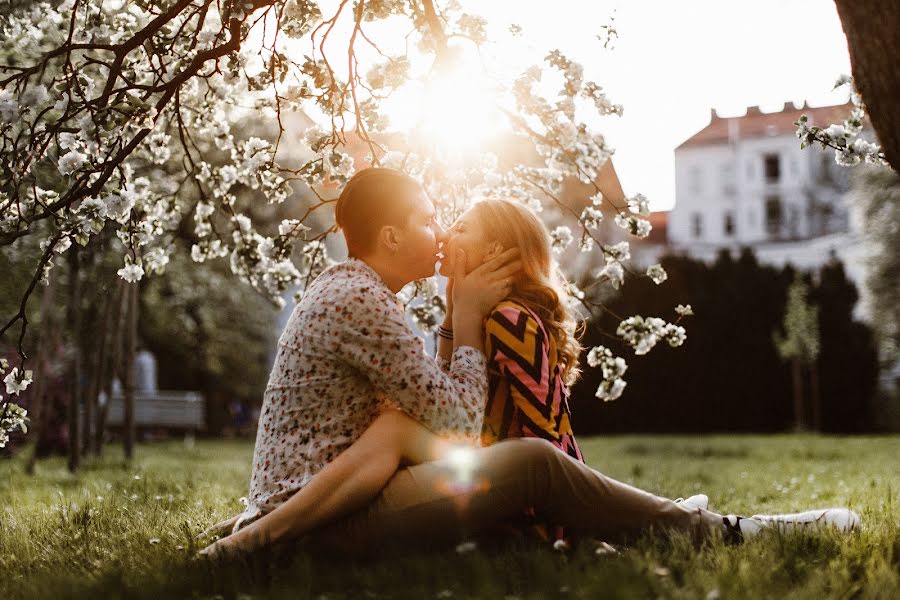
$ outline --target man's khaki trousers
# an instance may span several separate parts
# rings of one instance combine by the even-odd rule
[[[685,531],[696,539],[723,528],[721,516],[708,511],[687,507],[607,477],[563,453],[547,441],[535,438],[507,439],[486,448],[462,451],[448,458],[399,470],[370,506],[313,533],[307,541],[318,547],[348,554],[368,554],[390,546],[425,548],[451,544],[475,536],[498,523],[519,517],[530,508],[551,522],[565,527],[568,535],[593,536],[609,541],[618,541],[644,531]]]

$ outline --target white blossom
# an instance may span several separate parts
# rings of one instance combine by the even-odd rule
[[[20,103],[23,107],[34,109],[39,107],[49,100],[49,95],[45,85],[39,84],[28,88],[21,94]]]
[[[80,168],[87,160],[87,157],[83,154],[75,150],[71,150],[60,158],[58,162],[58,170],[64,175],[68,175]]]
[[[608,260],[605,266],[598,272],[598,277],[607,277],[613,288],[618,289],[622,284],[624,280],[624,269],[621,263],[615,260]]]
[[[596,346],[590,350],[587,356],[587,362],[592,367],[600,367],[603,379],[595,394],[599,398],[604,401],[610,401],[618,399],[624,390],[626,383],[622,378],[627,369],[627,364],[623,358],[614,356],[610,350],[604,346]]]
[[[551,243],[551,247],[554,253],[559,254],[563,252],[572,242],[574,238],[571,229],[567,226],[561,225],[554,228],[550,233]]]
[[[626,240],[613,245],[604,245],[603,248],[604,254],[608,260],[614,260],[620,262],[624,262],[630,259],[630,245]]]
[[[17,429],[21,430],[23,433],[27,433],[27,427],[26,423],[27,411],[16,403],[5,401],[0,396],[0,401],[6,405],[1,405],[5,410],[0,412],[1,417],[0,420],[0,448],[4,448],[9,440],[9,434]]]
[[[652,317],[646,318],[639,316],[632,316],[622,321],[617,329],[617,334],[625,340],[634,350],[636,355],[643,355],[650,351],[656,344],[659,339],[665,335],[666,321],[657,317]]]
[[[141,280],[144,274],[144,270],[140,264],[130,263],[117,271],[118,276],[130,283],[134,283]]]
[[[652,226],[649,221],[632,216],[625,216],[619,213],[615,218],[615,223],[620,227],[628,231],[633,235],[642,239],[648,236],[652,228]]]
[[[310,228],[296,219],[284,219],[278,226],[279,235],[284,236],[289,234],[296,235],[310,231]]]
[[[7,394],[14,395],[18,395],[28,387],[32,381],[33,374],[33,370],[25,370],[20,374],[18,367],[14,367],[6,376],[4,379]]]
[[[144,264],[146,264],[148,273],[155,273],[160,274],[164,273],[166,267],[170,260],[169,254],[173,248],[167,248],[157,247],[146,252],[143,257]]]
[[[594,229],[599,228],[603,218],[602,212],[598,209],[592,206],[588,206],[583,209],[581,216],[581,220],[584,226],[589,229]]]
[[[671,347],[678,347],[682,345],[686,338],[686,332],[683,327],[670,323],[665,326],[663,334],[664,337]]]
[[[646,275],[651,278],[654,283],[658,285],[665,281],[668,277],[666,272],[660,264],[653,264],[648,267],[646,271]]]
[[[690,304],[684,305],[676,305],[675,312],[682,316],[688,316],[695,315]]]
[[[0,118],[5,122],[11,122],[18,117],[20,108],[16,96],[10,91],[6,89],[2,89],[0,92]]]
[[[650,214],[649,201],[643,194],[636,194],[636,195],[627,199],[628,208],[630,212],[646,216]]]

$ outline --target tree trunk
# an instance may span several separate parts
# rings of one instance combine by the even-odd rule
[[[835,0],[837,8],[847,40],[855,86],[861,95],[869,118],[881,144],[887,160],[895,172],[900,173],[900,70],[897,65],[900,54],[900,4],[895,0],[870,0],[866,2],[855,0]]]
[[[104,368],[102,384],[107,401],[97,414],[97,420],[96,433],[97,437],[96,456],[102,455],[104,441],[106,420],[112,397],[112,381],[117,375],[121,376],[122,368],[122,328],[121,324],[123,313],[127,312],[125,306],[128,297],[126,283],[118,278],[114,298],[114,307],[110,340],[110,348]]]
[[[803,391],[803,370],[801,361],[795,357],[792,361],[792,368],[793,390],[794,404],[795,426],[798,430],[802,430],[806,429],[806,420],[804,412]]]
[[[81,331],[80,289],[80,255],[78,246],[73,246],[68,254],[70,275],[69,288],[69,298],[67,310],[67,318],[69,329],[68,341],[66,345],[67,351],[71,353],[67,379],[69,394],[69,399],[67,413],[69,438],[68,449],[68,468],[71,473],[77,471],[80,465],[80,428],[81,366],[81,360],[79,338]]]
[[[815,431],[822,431],[822,411],[820,393],[820,385],[818,367],[818,359],[813,359],[809,366],[810,380],[810,401],[812,409],[812,425]]]
[[[42,420],[46,381],[49,376],[46,369],[49,347],[52,343],[51,329],[55,326],[54,320],[51,316],[51,308],[56,279],[51,272],[48,283],[43,292],[40,309],[41,318],[37,346],[34,377],[35,382],[30,410],[30,431],[34,442],[25,468],[26,474],[33,475],[36,463],[43,426]]]
[[[106,293],[97,330],[97,347],[95,352],[86,400],[85,421],[85,437],[83,449],[83,454],[91,453],[97,456],[97,438],[101,434],[97,426],[98,398],[102,383],[108,343],[111,313],[113,312],[114,294]]]
[[[138,283],[131,283],[126,292],[128,299],[128,308],[126,320],[125,345],[124,401],[123,445],[126,459],[130,461],[133,457],[136,433],[135,422],[135,362],[138,314]]]

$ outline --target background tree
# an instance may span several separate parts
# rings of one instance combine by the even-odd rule
[[[589,369],[572,391],[573,425],[583,434],[630,432],[706,432],[715,431],[772,432],[790,430],[795,424],[791,371],[779,354],[771,334],[784,323],[789,289],[798,276],[809,282],[809,301],[819,308],[817,327],[820,333],[819,378],[821,385],[821,426],[823,431],[850,432],[887,428],[876,420],[873,402],[877,383],[877,362],[871,330],[852,316],[857,293],[838,262],[815,274],[799,274],[792,268],[778,269],[758,263],[751,251],[745,249],[737,259],[723,251],[712,265],[683,256],[665,256],[661,262],[670,278],[659,288],[646,279],[636,279],[602,301],[607,311],[588,326],[583,343],[589,347],[601,344],[628,359],[628,383],[619,402],[599,403],[594,391],[602,385],[600,369]],[[631,348],[605,332],[621,313],[665,314],[674,305],[689,302],[694,316],[685,317],[690,334],[679,350],[664,347],[645,356],[630,357]]]
[[[349,152],[366,153],[367,163],[400,167],[423,182],[446,222],[481,195],[502,195],[557,214],[573,210],[559,200],[563,182],[574,178],[595,189],[594,204],[575,214],[584,251],[594,249],[607,262],[601,280],[619,286],[628,245],[604,246],[596,236],[601,204],[614,214],[617,226],[640,238],[650,233],[647,201],[639,195],[619,207],[603,197],[595,180],[612,151],[604,137],[585,124],[598,116],[622,114],[577,62],[553,49],[538,63],[495,82],[478,107],[496,110],[522,146],[533,148],[536,163],[503,165],[487,151],[462,152],[443,142],[448,131],[476,115],[459,101],[472,98],[478,90],[472,82],[483,62],[465,62],[465,47],[487,56],[488,23],[451,3],[341,0],[326,15],[310,0],[122,0],[100,3],[67,0],[58,5],[36,4],[17,9],[4,19],[0,83],[0,247],[17,245],[36,236],[43,242],[17,311],[0,327],[0,336],[16,344],[18,363],[4,370],[12,397],[30,383],[27,352],[28,298],[75,243],[84,247],[104,235],[120,258],[117,274],[132,285],[163,270],[187,229],[191,259],[198,263],[226,258],[232,274],[281,306],[286,289],[308,282],[332,262],[324,241],[334,228],[316,217],[334,202],[333,190],[353,174],[355,163]],[[416,104],[429,108],[415,132],[389,132],[383,101],[409,81],[432,91]],[[675,346],[685,337],[683,328],[658,318],[632,317],[615,330],[631,347],[646,348],[662,334]],[[291,183],[308,188],[310,202],[274,226],[257,207],[282,204],[292,194]],[[407,33],[388,45],[376,35],[374,23],[390,18],[406,23]],[[252,118],[278,125],[272,136],[244,135],[232,126]],[[301,141],[284,127],[291,114],[303,112],[322,127],[309,127]],[[23,411],[5,397],[0,402],[3,430],[22,425]],[[554,247],[560,251],[576,237],[568,227],[554,228]],[[514,43],[522,28],[509,27],[502,43]],[[302,151],[281,152],[286,136]],[[432,132],[426,139],[413,135],[420,130]],[[290,260],[296,244],[300,255]]]
[[[860,218],[866,249],[866,274],[864,284],[868,306],[866,311],[873,316],[871,323],[877,338],[881,367],[889,373],[895,372],[900,361],[900,229],[897,225],[900,221],[900,176],[886,168],[870,167],[854,171],[853,186],[849,194],[851,205]],[[879,421],[885,429],[896,430],[900,425],[900,390],[895,382],[892,393],[887,391],[880,401]]]
[[[835,0],[836,5],[847,40],[855,83],[867,107],[873,127],[881,143],[886,160],[896,172],[900,172],[900,100],[900,74],[896,67],[896,56],[900,55],[900,5],[892,0],[877,0],[861,3],[850,0]]]
[[[776,332],[774,336],[775,345],[781,358],[791,362],[795,426],[800,429],[805,429],[808,425],[806,405],[804,398],[808,396],[813,429],[818,430],[821,426],[821,419],[818,392],[818,375],[815,366],[820,350],[818,308],[810,304],[808,299],[809,287],[799,275],[788,289],[787,304],[783,321],[784,335]],[[804,379],[808,380],[810,391],[808,395],[804,392]]]

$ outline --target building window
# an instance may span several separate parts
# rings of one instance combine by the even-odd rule
[[[776,154],[769,154],[764,157],[764,165],[766,182],[773,183],[780,181],[780,165],[779,156]]]
[[[736,194],[736,188],[734,180],[734,173],[735,171],[733,163],[729,161],[730,162],[723,163],[721,172],[722,182],[722,190],[725,195],[732,196]]]
[[[783,219],[783,210],[781,197],[777,195],[771,195],[766,198],[765,212],[766,220],[766,232],[772,236],[778,236],[781,234]]]
[[[692,213],[692,219],[691,223],[692,233],[693,237],[698,239],[702,237],[702,225],[703,225],[701,213]]]
[[[754,177],[755,170],[754,169],[754,163],[753,159],[750,159],[747,163],[747,179],[751,181]]]
[[[701,191],[702,183],[702,172],[700,166],[692,166],[689,172],[690,182],[691,189],[696,193]]]
[[[724,215],[724,232],[726,236],[733,236],[735,233],[735,224],[734,213],[730,211],[726,211]]]
[[[835,163],[833,156],[830,152],[823,152],[820,153],[819,160],[819,165],[818,182],[824,185],[830,185],[834,183],[834,178],[832,174],[832,167]]]

